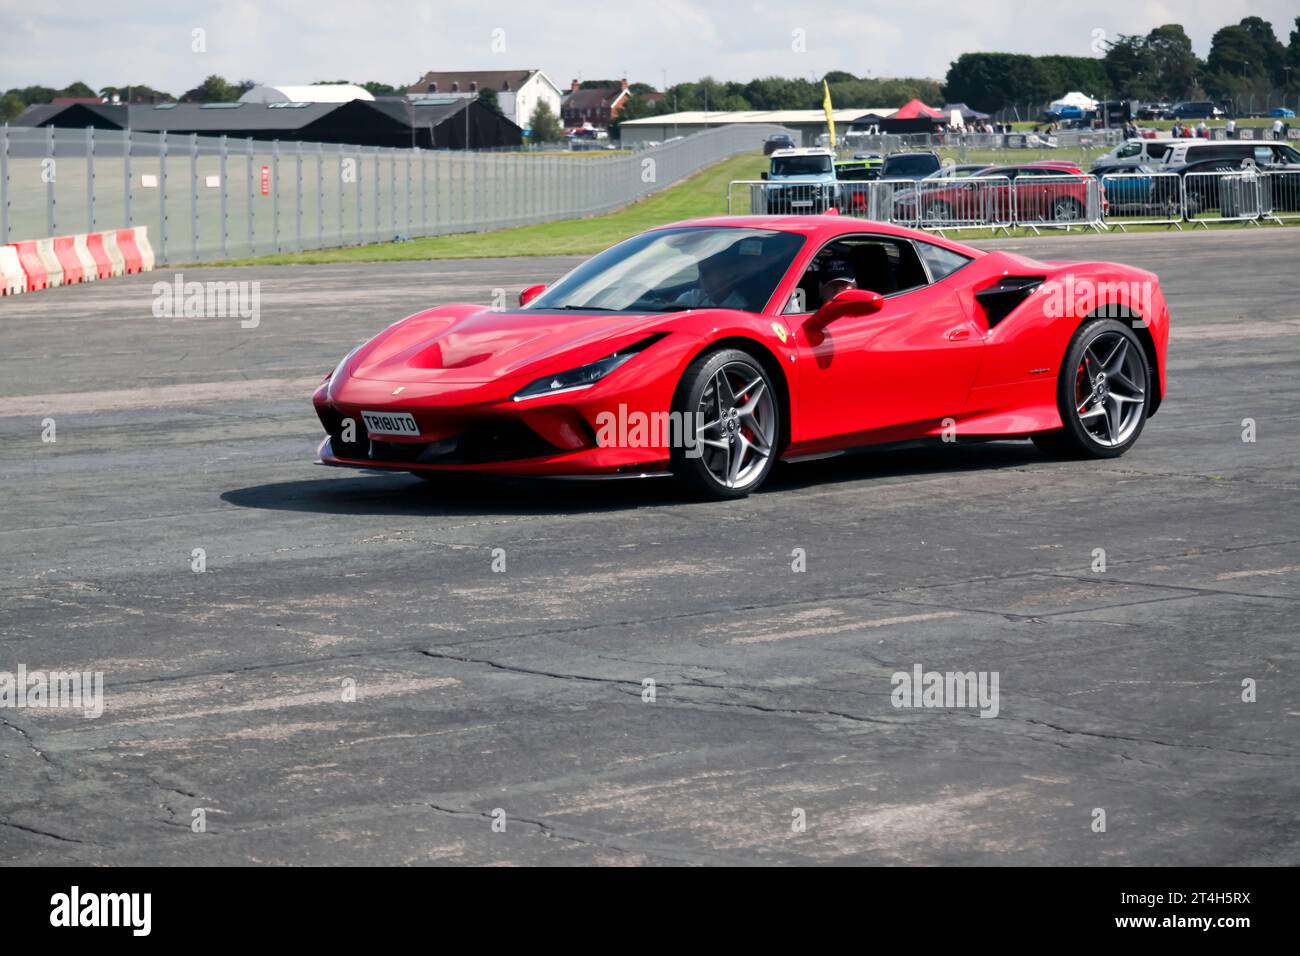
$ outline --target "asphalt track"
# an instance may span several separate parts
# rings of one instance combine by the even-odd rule
[[[566,270],[571,258],[184,271],[187,278],[261,280],[261,326],[242,330],[237,319],[156,319],[150,310],[156,274],[0,300],[0,671],[71,669],[105,673],[104,716],[52,709],[0,708],[0,863],[326,864],[525,863],[1300,864],[1297,635],[1300,618],[1300,257],[1293,232],[1247,231],[1051,238],[997,242],[1047,258],[1111,258],[1157,271],[1173,312],[1168,398],[1130,455],[1109,463],[1048,463],[1026,442],[875,453],[790,467],[748,501],[683,502],[664,481],[572,484],[480,481],[447,491],[408,477],[331,470],[312,464],[320,429],[307,402],[312,385],[358,340],[424,304],[510,294]],[[998,672],[1000,713],[891,706],[892,673],[923,670]],[[56,442],[41,442],[42,419],[54,418]],[[193,549],[205,549],[206,572],[191,570]],[[1257,701],[1242,702],[1244,679],[1255,681]],[[799,547],[808,570],[791,571]]]

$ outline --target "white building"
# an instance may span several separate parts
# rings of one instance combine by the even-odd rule
[[[476,96],[485,89],[494,89],[503,114],[521,128],[528,130],[531,118],[539,102],[546,101],[557,119],[561,116],[561,91],[543,71],[532,69],[518,70],[459,71],[429,72],[405,91],[408,96]]]
[[[240,97],[240,102],[253,103],[300,102],[307,103],[345,103],[354,100],[372,101],[376,98],[363,88],[352,84],[321,84],[317,85],[263,85],[254,87]]]

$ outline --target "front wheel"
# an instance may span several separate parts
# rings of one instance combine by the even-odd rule
[[[686,370],[673,401],[673,412],[683,419],[682,433],[693,440],[671,450],[673,472],[693,493],[706,498],[723,499],[744,497],[762,485],[776,461],[780,436],[780,407],[770,375],[756,358],[742,350],[724,349],[701,356]]]
[[[1098,319],[1086,323],[1077,330],[1071,341],[1058,377],[1057,397],[1059,410],[1064,426],[1061,430],[1032,436],[1036,445],[1049,454],[1065,457],[1114,458],[1124,454],[1135,442],[1143,429],[1148,411],[1151,374],[1142,345],[1130,327],[1114,319]]]

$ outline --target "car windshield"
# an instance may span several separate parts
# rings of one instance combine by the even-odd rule
[[[766,305],[805,240],[802,235],[771,230],[733,227],[683,227],[649,232],[620,243],[584,263],[526,306],[528,311],[587,310],[626,312],[660,312],[716,307],[758,312]]]
[[[901,156],[887,158],[886,165],[887,175],[924,175],[934,170],[937,160],[932,157],[924,156]]]
[[[777,157],[773,158],[770,175],[775,176],[785,176],[816,175],[830,172],[832,168],[832,158],[828,155],[823,156],[805,156]]]

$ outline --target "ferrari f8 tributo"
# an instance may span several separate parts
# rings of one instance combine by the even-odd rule
[[[313,402],[327,434],[318,454],[325,465],[405,470],[428,477],[448,471],[528,476],[625,476],[673,473],[705,497],[738,497],[759,488],[776,462],[821,457],[869,445],[923,439],[976,440],[1029,438],[1050,455],[1114,458],[1129,450],[1164,397],[1169,315],[1154,274],[1112,263],[1039,261],[1006,252],[979,250],[922,232],[835,215],[726,217],[679,222],[633,237],[588,260],[550,286],[523,291],[516,309],[457,303],[428,309],[398,321],[349,353],[315,391]]]

